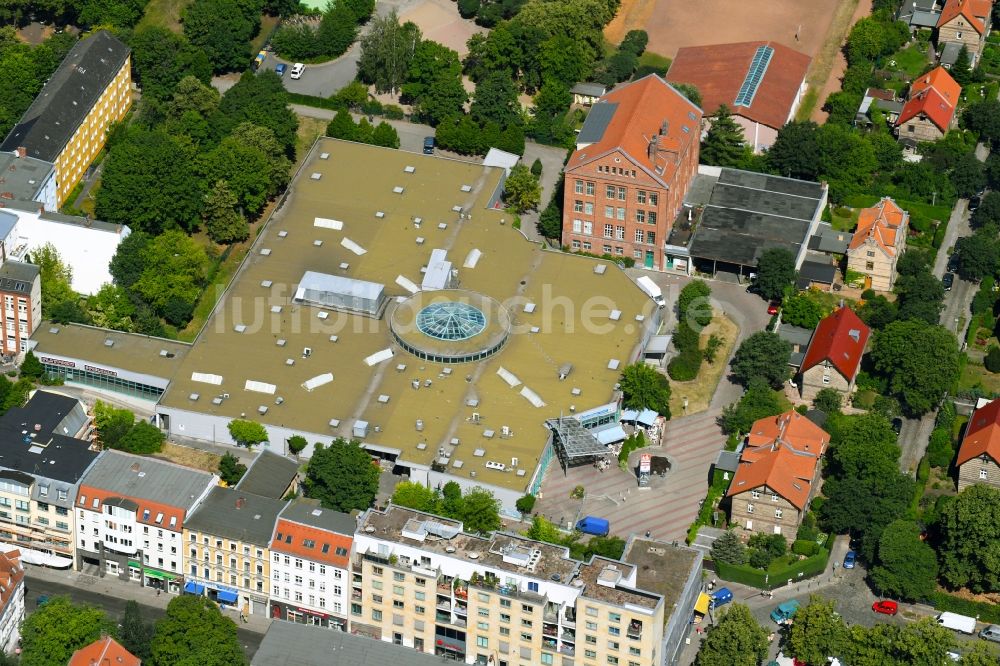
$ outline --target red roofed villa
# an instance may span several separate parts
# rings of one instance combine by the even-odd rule
[[[958,492],[973,484],[984,484],[1000,489],[1000,398],[979,406],[973,414],[966,428],[966,433],[958,452],[956,463],[958,470]]]
[[[881,291],[891,291],[897,276],[896,269],[897,260],[905,248],[909,219],[908,213],[899,207],[891,198],[885,197],[874,206],[860,210],[858,225],[847,250],[848,270],[866,275],[865,287]]]
[[[847,397],[855,390],[855,381],[871,331],[851,308],[842,306],[821,321],[813,334],[800,368],[799,384],[802,397],[807,400],[813,400],[818,392],[825,388],[832,388]]]
[[[666,75],[666,80],[673,84],[684,83],[694,85],[701,94],[703,108],[706,114],[715,114],[721,105],[727,105],[736,121],[743,129],[746,142],[759,154],[774,144],[778,129],[794,118],[807,87],[806,76],[811,60],[808,56],[776,42],[766,41],[747,42],[680,48]]]
[[[648,269],[665,270],[664,245],[698,167],[702,111],[654,73],[636,81],[619,86],[593,105],[577,138],[576,149],[566,166],[562,243],[573,250],[633,258],[637,265]]]
[[[805,416],[791,410],[783,414],[758,420],[752,426],[727,495],[730,499],[730,522],[749,531],[767,534],[781,534],[788,540],[792,540],[815,492],[820,468],[819,461],[829,442],[829,435]]]
[[[985,39],[990,30],[993,0],[947,0],[937,23],[938,32],[937,45],[942,51],[942,63],[952,64],[961,46],[965,46],[968,52],[971,66],[975,66],[982,51]]]
[[[943,67],[939,67],[917,79],[911,86],[909,97],[896,121],[897,132],[899,140],[911,145],[924,141],[937,141],[956,125],[956,107],[962,88]]]
[[[74,652],[67,666],[141,666],[141,660],[132,654],[114,639],[109,636],[106,636]]]

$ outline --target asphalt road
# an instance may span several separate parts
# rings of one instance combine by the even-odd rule
[[[129,599],[121,597],[105,595],[89,589],[57,583],[32,577],[29,569],[26,574],[26,596],[25,601],[26,611],[29,615],[37,609],[36,598],[41,595],[54,596],[69,596],[74,603],[83,603],[100,607],[112,618],[120,618]],[[255,633],[240,627],[236,631],[249,661],[257,651],[263,638],[263,634]],[[147,622],[154,622],[164,616],[166,610],[162,608],[139,604],[143,617]]]

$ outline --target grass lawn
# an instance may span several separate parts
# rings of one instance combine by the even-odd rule
[[[152,26],[158,26],[165,27],[177,33],[181,33],[181,26],[180,19],[183,12],[193,0],[150,0],[146,7],[145,13],[137,27]]]
[[[221,456],[211,453],[188,447],[166,442],[161,452],[152,456],[182,465],[214,473],[218,472],[218,466]]]
[[[824,291],[819,289],[811,288],[801,293],[818,304],[824,312],[831,312],[839,306],[842,300],[847,305],[852,305],[855,300],[844,297],[841,293]]]
[[[857,224],[860,213],[860,209],[855,209],[838,207],[833,209],[831,226],[834,230],[850,232],[854,230]],[[846,216],[839,215],[843,212],[847,212]]]
[[[912,80],[922,74],[929,64],[926,46],[921,46],[918,42],[895,53],[890,60],[890,62],[896,62],[892,69],[903,72],[907,75],[908,80]]]
[[[302,116],[298,116],[299,125],[297,130],[296,145],[296,161],[292,168],[294,172],[303,161],[309,150],[318,137],[325,135],[328,121],[319,119]]]
[[[717,353],[713,363],[703,363],[697,378],[688,382],[676,382],[671,380],[671,397],[670,402],[671,414],[677,417],[685,414],[683,406],[684,398],[688,400],[687,414],[697,413],[708,409],[717,386],[727,366],[738,332],[738,326],[727,316],[716,316],[701,334],[701,347],[704,348],[709,336],[714,334],[723,339],[724,343]]]
[[[670,58],[660,55],[650,51],[645,51],[639,58],[638,63],[640,67],[645,66],[654,67],[663,70],[668,70],[672,62]]]
[[[976,365],[970,362],[964,366],[959,383],[959,390],[965,390],[979,387],[984,393],[991,394],[1000,394],[1000,374],[995,374],[988,371],[981,365]]]

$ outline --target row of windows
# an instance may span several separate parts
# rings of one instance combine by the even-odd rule
[[[603,228],[603,238],[625,241],[626,229],[624,226],[618,225],[605,224]],[[572,230],[574,234],[593,235],[594,230],[592,222],[585,220],[574,219],[572,222]],[[642,229],[635,229],[633,235],[634,242],[639,243],[656,244],[656,232]]]
[[[606,255],[625,256],[625,248],[618,246],[605,245],[601,246],[602,254]],[[573,250],[581,250],[588,252],[592,251],[593,245],[591,242],[572,239],[571,244]],[[644,255],[642,250],[633,250],[633,258],[638,259],[642,259]]]
[[[747,503],[747,513],[752,514],[755,510],[755,506],[751,503]],[[783,509],[775,509],[775,518],[782,518],[783,514]]]
[[[622,186],[610,185],[605,185],[605,199],[616,199],[620,201],[628,201],[628,188]],[[658,193],[644,190],[636,190],[636,201],[641,204],[647,204],[654,207],[658,205]],[[594,196],[596,191],[595,183],[591,181],[576,180],[574,184],[574,192],[577,194],[584,194],[588,196]]]
[[[275,585],[272,589],[274,597],[279,597],[301,603],[308,603],[309,606],[323,608],[327,608],[325,597],[319,596],[318,598],[314,595],[304,595],[300,591],[295,591]],[[333,602],[332,607],[333,612],[340,614],[343,613],[342,602]]]
[[[157,387],[106,375],[79,370],[70,369],[48,364],[43,364],[47,377],[53,379],[61,378],[66,382],[91,386],[101,389],[152,400],[158,400],[164,389]]]

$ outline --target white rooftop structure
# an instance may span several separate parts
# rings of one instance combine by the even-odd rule
[[[508,176],[512,168],[517,164],[520,159],[518,155],[494,148],[490,148],[483,162],[484,166],[491,167],[497,167],[504,168]]]
[[[433,249],[424,275],[421,286],[424,291],[433,291],[446,289],[450,286],[452,267],[452,263],[446,260],[447,255],[447,251],[442,249]]]
[[[294,300],[300,302],[352,313],[362,314],[376,318],[380,316],[387,302],[387,298],[382,284],[310,271],[305,271],[296,290]]]

